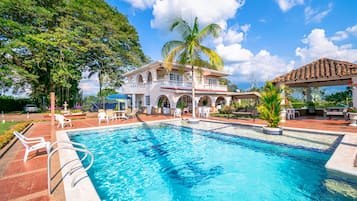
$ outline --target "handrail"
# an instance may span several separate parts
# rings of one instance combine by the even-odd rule
[[[78,175],[79,175],[84,172],[91,168],[94,162],[94,155],[87,148],[84,144],[68,141],[56,141],[50,145],[50,152],[48,155],[48,193],[51,194],[51,159],[54,154],[58,151],[62,149],[67,149],[71,150],[85,153],[83,157],[81,157],[79,161],[81,162],[86,159],[89,154],[91,158],[90,164],[86,167],[81,170],[83,171],[77,174]],[[75,170],[74,164],[69,170],[69,174],[72,175],[75,171],[80,170],[77,166]],[[61,143],[65,144],[70,145],[72,146],[63,146],[52,149],[56,144],[63,144]],[[72,179],[71,186],[74,187],[76,182],[77,176],[74,176]],[[75,147],[73,146],[78,146],[81,148]]]

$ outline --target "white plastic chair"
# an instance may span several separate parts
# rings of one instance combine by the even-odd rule
[[[203,111],[203,107],[198,107],[198,115],[199,117],[203,117],[204,113]]]
[[[13,132],[13,133],[20,141],[25,147],[26,148],[24,158],[24,162],[28,161],[27,160],[28,154],[32,151],[38,150],[42,148],[45,148],[47,153],[48,154],[50,150],[50,142],[45,141],[43,137],[28,138],[24,136],[20,133],[16,131]],[[32,144],[34,145],[31,145]]]
[[[107,122],[108,124],[108,117],[106,113],[104,112],[99,112],[98,115],[98,120],[100,125],[103,120]]]
[[[174,118],[179,117],[181,117],[181,109],[180,108],[176,108],[174,112]]]
[[[112,109],[108,109],[106,112],[108,120],[117,120],[117,116]]]
[[[295,110],[293,109],[287,108],[286,111],[287,118],[288,120],[295,119]]]
[[[125,115],[129,118],[133,118],[132,119],[136,118],[136,115],[137,111],[134,107],[132,110],[132,112],[129,111],[130,109],[127,110],[127,114]]]
[[[62,115],[56,115],[56,119],[58,122],[57,128],[59,128],[61,126],[63,129],[65,126],[66,125],[70,125],[68,126],[72,127],[71,119],[66,118]]]
[[[202,115],[203,117],[208,118],[209,117],[210,109],[209,107],[204,107],[202,110],[203,114]]]

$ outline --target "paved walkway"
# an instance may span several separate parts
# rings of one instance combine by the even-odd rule
[[[11,200],[28,200],[32,201],[61,200],[65,199],[62,194],[54,198],[47,195],[47,156],[44,151],[37,153],[31,153],[27,162],[23,163],[24,148],[18,141],[0,161],[0,201]],[[290,120],[282,124],[282,126],[287,127],[321,130],[348,133],[357,133],[357,128],[348,126],[348,122],[341,120],[331,120],[309,119],[302,119]],[[47,140],[56,141],[51,136],[50,130],[51,130],[50,122],[48,121],[35,123],[26,135],[30,137],[44,136]],[[102,122],[101,126],[121,124],[137,122],[144,122],[156,120],[171,119],[171,116],[155,115],[148,116],[146,115],[141,115],[136,119],[110,121],[108,124]],[[98,120],[95,118],[96,114],[92,114],[83,119],[73,120],[73,128],[57,129],[58,130],[63,130],[98,126]],[[236,119],[216,118],[212,117],[209,119],[221,120],[229,122],[236,122],[250,124],[256,124],[265,125],[266,123],[261,120],[254,121],[250,119]],[[14,120],[18,120],[23,118],[27,119],[26,115],[22,115],[21,117],[15,115],[11,116],[9,115],[7,120],[11,120],[10,117]],[[33,115],[29,118],[38,120],[43,119],[43,115]],[[184,118],[189,118],[189,116],[185,116]]]

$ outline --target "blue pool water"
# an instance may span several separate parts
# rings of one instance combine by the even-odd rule
[[[161,124],[161,125],[144,126],[86,131],[71,133],[71,141],[83,143],[94,153],[95,163],[88,173],[98,193],[102,200],[188,200],[239,200],[256,201],[265,200],[270,201],[293,200],[299,201],[308,200],[352,200],[352,198],[345,197],[341,194],[330,192],[324,184],[328,177],[324,166],[331,154],[329,154],[287,147],[209,132],[182,127]]]

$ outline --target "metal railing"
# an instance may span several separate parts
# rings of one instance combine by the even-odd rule
[[[71,186],[74,187],[75,185],[79,180],[77,181],[79,175],[86,172],[87,170],[91,168],[94,162],[94,157],[93,155],[87,148],[84,144],[68,141],[56,141],[50,145],[50,152],[48,155],[48,193],[50,194],[52,193],[51,184],[52,177],[51,174],[51,159],[54,154],[60,150],[66,149],[84,153],[84,155],[79,159],[80,165],[76,166],[75,164],[70,167],[69,172],[68,172],[64,174],[66,175],[69,173],[71,176],[74,172],[79,171],[76,175],[74,175],[72,179]],[[88,166],[84,168],[82,165],[82,161],[84,161],[88,156],[89,154],[90,158],[90,162]],[[76,159],[71,161],[69,162],[72,162],[78,160]],[[61,171],[63,167],[67,165],[66,163],[65,165],[61,167]],[[60,146],[59,147],[60,144],[65,144]],[[57,145],[56,149],[54,146]]]

